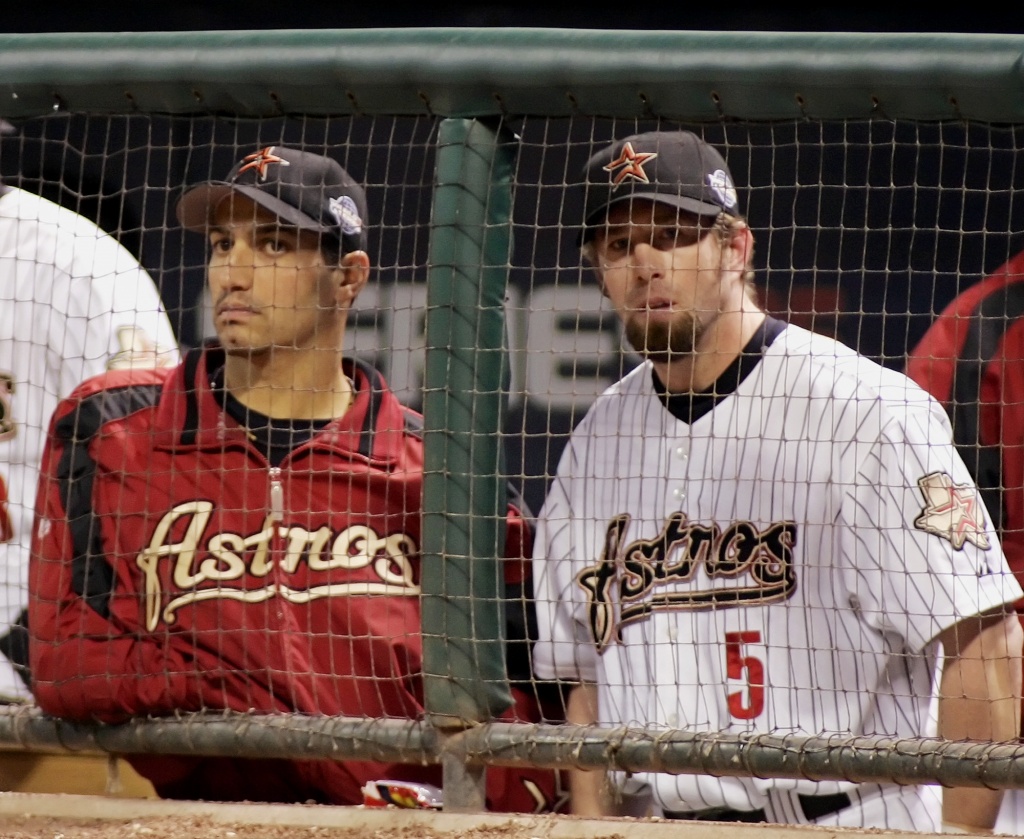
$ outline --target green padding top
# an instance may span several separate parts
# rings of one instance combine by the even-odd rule
[[[463,117],[499,114],[565,116],[575,114],[629,118],[651,116],[698,120],[724,116],[747,119],[864,117],[874,113],[889,117],[936,119],[961,117],[1000,122],[1019,121],[1024,115],[1021,69],[1024,35],[637,31],[501,28],[438,28],[146,33],[80,33],[0,35],[0,116],[32,117],[63,109],[111,113],[147,112],[190,113],[217,111],[255,117],[286,113],[331,114],[428,114]]]

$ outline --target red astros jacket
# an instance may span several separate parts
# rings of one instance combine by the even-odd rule
[[[908,357],[907,374],[942,403],[951,417],[956,445],[975,478],[990,513],[1000,533],[1005,554],[1018,579],[1024,582],[1024,251],[979,282],[960,294],[943,310]],[[1023,600],[1017,610],[1024,610]]]
[[[352,408],[273,468],[248,439],[248,432],[223,411],[208,381],[224,355],[212,347],[193,351],[173,370],[121,371],[90,379],[60,404],[52,419],[41,479],[30,578],[31,669],[34,695],[43,712],[74,720],[122,721],[132,716],[216,709],[417,719],[422,713],[419,564],[423,451],[420,416],[400,404],[375,370],[357,363],[347,367],[358,388]],[[393,766],[366,762],[247,760],[137,756],[130,760],[165,798],[359,803],[364,782],[391,777],[440,783],[439,767]],[[492,810],[525,811],[550,808],[556,795],[554,772],[491,768],[487,801]],[[508,582],[520,583],[530,554],[528,527],[511,505],[508,532]],[[520,691],[514,716],[539,720],[538,708]]]

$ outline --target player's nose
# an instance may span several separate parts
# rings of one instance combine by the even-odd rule
[[[637,280],[644,282],[650,282],[661,277],[663,273],[663,256],[661,252],[646,242],[642,242],[635,245],[632,255],[632,271]]]
[[[255,249],[254,244],[245,235],[239,235],[232,240],[230,249],[228,250],[227,257],[228,262],[232,267],[237,266],[250,268],[254,265]]]
[[[237,240],[213,255],[209,269],[211,280],[228,288],[250,288],[253,282],[255,266],[253,249],[243,240]]]

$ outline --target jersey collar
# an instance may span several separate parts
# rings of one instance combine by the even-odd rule
[[[651,374],[654,391],[667,410],[678,420],[691,424],[712,411],[717,405],[734,392],[758,365],[765,351],[784,330],[788,324],[767,315],[763,322],[740,353],[709,389],[693,393],[676,394],[668,392],[652,367]]]
[[[224,351],[214,342],[187,352],[183,362],[167,382],[158,408],[157,423],[158,445],[169,448],[220,448],[237,446],[253,450],[246,429],[223,410],[211,384],[212,372],[224,364]],[[380,468],[388,468],[398,461],[407,430],[406,411],[389,389],[381,374],[363,361],[344,359],[344,369],[356,385],[353,402],[344,416],[330,423],[297,451],[309,449],[326,450],[347,457],[366,461]]]

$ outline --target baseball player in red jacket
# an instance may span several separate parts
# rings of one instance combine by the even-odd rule
[[[30,572],[33,692],[43,711],[72,720],[118,722],[133,716],[216,710],[417,718],[421,715],[420,561],[423,448],[420,416],[399,403],[377,371],[342,355],[347,310],[369,278],[363,190],[334,160],[294,149],[272,146],[245,156],[222,182],[203,183],[187,191],[176,207],[183,226],[210,235],[208,278],[218,342],[189,352],[176,369],[114,372],[88,380],[60,404],[53,417],[44,459]],[[348,761],[136,756],[130,760],[164,798],[359,803],[364,783],[388,777],[440,783],[440,768]],[[555,806],[556,776],[554,772],[492,768],[487,775],[489,809],[537,812]],[[519,509],[509,504],[507,581],[523,583],[531,535]],[[509,718],[540,719],[537,705],[520,692]]]

